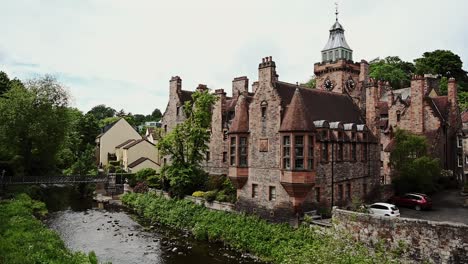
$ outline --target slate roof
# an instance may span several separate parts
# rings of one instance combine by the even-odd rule
[[[192,95],[194,92],[195,91],[191,91],[181,90],[179,94],[179,97],[182,103],[186,102],[187,101],[193,101]]]
[[[305,103],[301,94],[301,90],[297,87],[292,98],[291,102],[287,108],[279,131],[311,131],[315,129],[313,121],[308,116],[309,111]]]
[[[125,149],[129,149],[142,142],[145,141],[154,146],[156,145],[152,143],[147,140],[142,138],[142,139],[135,140],[135,141],[123,147]]]
[[[335,121],[340,121],[344,123],[353,123],[360,124],[365,123],[362,117],[359,109],[348,95],[330,92],[322,90],[307,88],[279,81],[274,83],[277,91],[281,99],[283,107],[288,106],[291,102],[296,89],[297,87],[299,89],[304,103],[307,107],[307,117],[312,121],[320,120]]]
[[[129,164],[128,163],[128,167],[132,168],[142,163],[147,160],[150,160],[148,161],[155,163],[153,164],[159,165],[159,164],[150,159],[146,157],[142,157],[140,158]]]

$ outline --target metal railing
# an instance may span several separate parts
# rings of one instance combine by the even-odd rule
[[[3,175],[0,178],[0,185],[10,185],[33,184],[62,184],[85,183],[103,183],[108,182],[108,175],[101,176],[81,175],[59,176],[7,176]]]

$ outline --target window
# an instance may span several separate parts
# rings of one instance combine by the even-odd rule
[[[339,201],[343,200],[343,195],[344,197],[343,192],[343,186],[344,185],[340,184],[338,186],[338,200],[341,200]]]
[[[167,125],[164,125],[164,131],[166,134],[167,130]]]
[[[338,143],[338,159],[339,161],[343,161],[343,143],[339,142],[341,143]]]
[[[180,110],[180,106],[177,106],[176,111],[176,115],[179,116]]]
[[[291,168],[290,159],[290,136],[284,136],[283,139],[283,168],[285,169],[289,169]]]
[[[328,143],[326,142],[322,142],[322,161],[324,162],[328,162]]]
[[[400,111],[396,111],[397,121],[398,122],[400,122],[401,118],[401,112]]]
[[[252,198],[258,198],[258,185],[256,184],[252,184]]]
[[[346,189],[347,199],[350,200],[351,200],[351,184],[349,183],[346,184]]]
[[[462,138],[463,137],[459,136],[457,138],[457,145],[460,149],[462,146]]]
[[[351,148],[352,146],[351,152],[352,156],[352,160],[355,161],[357,160],[356,149],[356,144],[357,143],[353,142]]]
[[[267,112],[267,105],[268,105],[266,101],[262,101],[264,102],[261,102],[261,113],[262,121],[265,121]]]
[[[465,163],[468,164],[468,156],[465,156]]]
[[[314,156],[314,150],[313,152],[314,145],[314,141],[312,136],[309,136],[308,139],[308,160],[307,165],[308,163],[307,169],[312,170],[314,167],[314,162],[313,164]]]
[[[363,195],[366,195],[367,193],[367,185],[365,182],[363,185]]]
[[[248,165],[248,152],[247,137],[240,137],[240,141],[239,145],[240,149],[239,154],[239,166],[242,167],[247,167]]]
[[[304,169],[304,137],[302,136],[294,136],[295,154],[295,165],[294,163],[295,169]]]
[[[235,166],[236,164],[236,137],[234,136],[235,137],[231,137],[230,144],[230,164],[231,166]]]
[[[315,198],[316,202],[320,202],[320,187],[316,187],[315,190]]]
[[[328,131],[324,130],[320,132],[322,133],[321,134],[322,140],[327,140],[328,138]]]
[[[269,200],[271,201],[275,201],[276,199],[276,188],[274,186],[270,186],[269,189]]]
[[[458,167],[462,167],[463,165],[463,160],[462,155],[457,155],[458,163]]]
[[[208,150],[206,153],[206,161],[209,161],[210,159],[210,153]]]
[[[226,162],[227,160],[227,152],[223,152],[223,155],[222,162]]]
[[[165,157],[163,160],[163,164],[166,165],[167,161],[167,159]]]

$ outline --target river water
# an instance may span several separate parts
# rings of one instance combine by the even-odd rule
[[[71,187],[62,188],[52,187],[43,190],[44,201],[48,207],[50,214],[46,221],[47,225],[58,232],[68,248],[85,252],[94,251],[101,262],[110,262],[114,264],[125,263],[180,264],[185,263],[222,264],[247,263],[259,263],[253,257],[229,249],[218,243],[211,243],[194,240],[189,234],[161,226],[150,226],[133,214],[123,208],[115,207],[107,207],[103,208],[94,203],[90,198],[84,198]]]

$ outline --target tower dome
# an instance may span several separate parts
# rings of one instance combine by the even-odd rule
[[[338,22],[338,10],[336,10],[336,21],[330,29],[330,33],[328,41],[322,51],[322,62],[335,61],[342,59],[348,60],[352,60],[352,50],[347,43],[345,38],[343,26]]]

